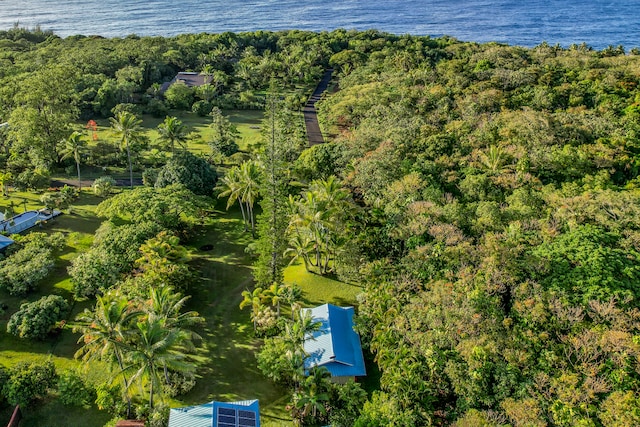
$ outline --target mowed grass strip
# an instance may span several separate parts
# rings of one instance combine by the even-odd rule
[[[243,231],[242,219],[238,209],[233,209],[227,213],[217,211],[213,214],[217,217],[202,229],[200,235],[191,241],[194,267],[201,272],[201,279],[192,287],[189,308],[198,311],[206,320],[206,324],[199,332],[203,338],[202,346],[198,353],[201,363],[198,369],[198,381],[194,389],[176,403],[194,405],[214,400],[228,401],[252,399],[259,399],[263,426],[292,425],[285,408],[289,400],[287,391],[278,387],[265,378],[258,369],[255,356],[262,342],[254,336],[249,310],[239,310],[243,290],[253,288],[252,261],[245,248],[252,238],[250,233]],[[212,250],[199,250],[211,244]]]

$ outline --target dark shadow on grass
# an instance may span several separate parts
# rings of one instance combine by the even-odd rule
[[[16,337],[6,332],[6,323],[3,322],[0,326],[4,330],[0,331],[0,339],[2,342],[2,347],[8,350],[19,352],[25,352],[44,355],[50,354],[58,339],[58,337],[53,336],[49,336],[44,340],[29,340]],[[17,360],[14,362],[19,362],[22,360]]]
[[[57,399],[50,397],[43,401],[39,401],[23,410],[23,419],[20,424],[21,427],[39,427],[46,426],[85,427],[102,426],[109,421],[113,416],[106,411],[99,411],[96,406],[83,407],[64,405]]]
[[[272,420],[285,421],[291,421],[290,419],[279,417],[262,413],[260,415],[261,419],[264,418]]]
[[[62,232],[67,235],[71,231],[92,234],[95,232],[101,223],[101,219],[94,217],[88,217],[72,214],[70,215],[64,215],[56,218],[50,221],[43,227],[42,231],[48,230],[51,232]]]
[[[328,303],[342,307],[350,307],[352,306],[357,308],[358,304],[351,300],[346,299],[342,297],[335,296],[334,295],[330,301],[313,301],[307,297],[303,296],[302,301],[305,307],[313,307],[321,305]]]

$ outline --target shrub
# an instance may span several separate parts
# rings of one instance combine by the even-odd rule
[[[168,114],[169,110],[167,106],[163,101],[156,99],[151,99],[146,106],[145,111],[150,114],[154,117],[159,118],[166,116]]]
[[[145,426],[150,427],[163,427],[167,425],[169,417],[170,409],[168,405],[164,404],[157,405],[149,412]]]
[[[152,222],[145,222],[116,226],[110,222],[106,222],[97,230],[94,242],[94,246],[88,251],[75,258],[68,270],[74,285],[74,296],[79,297],[91,297],[113,286],[120,278],[122,274],[131,270],[134,262],[139,256],[138,249],[142,243],[160,231],[160,226]]]
[[[239,151],[239,147],[237,143],[233,140],[227,139],[220,140],[215,140],[209,144],[214,152],[217,152],[227,157],[231,156]]]
[[[65,185],[60,189],[59,193],[62,197],[65,203],[69,203],[78,199],[80,193],[79,189],[76,188],[71,186]]]
[[[99,409],[118,416],[123,416],[126,412],[126,403],[123,399],[123,395],[122,388],[119,383],[110,381],[101,384],[96,387],[96,397],[95,402]]]
[[[69,310],[69,305],[63,297],[55,295],[49,295],[31,303],[26,303],[21,305],[20,310],[13,314],[9,320],[7,327],[8,332],[21,338],[34,339],[44,339],[56,323],[65,318]]]
[[[171,397],[174,397],[188,393],[196,384],[195,375],[188,373],[168,372],[168,379],[163,377],[164,389],[167,394]]]
[[[192,107],[192,112],[196,113],[198,116],[203,117],[207,116],[212,110],[213,106],[210,102],[204,100],[200,100],[200,101],[195,102]]]
[[[48,275],[55,265],[54,261],[51,256],[51,250],[28,246],[23,249],[14,255],[0,262],[0,289],[4,289],[12,295],[24,295],[31,291],[35,288],[39,281]]]
[[[266,377],[275,382],[281,384],[292,384],[294,376],[296,375],[294,362],[292,364],[292,357],[296,357],[296,352],[292,343],[287,341],[281,337],[278,336],[265,339],[264,344],[256,356],[257,362],[257,366]]]
[[[344,149],[342,144],[330,143],[314,145],[303,151],[294,164],[294,171],[298,177],[307,181],[311,181],[315,179],[326,179],[345,166],[343,159]]]
[[[96,393],[94,389],[85,383],[84,378],[75,372],[71,371],[68,371],[60,375],[58,382],[59,399],[64,405],[75,406],[84,406],[89,405],[94,402]]]
[[[137,116],[140,116],[142,113],[141,107],[135,104],[129,103],[120,103],[111,109],[111,113],[115,116],[122,112],[128,112]]]
[[[40,189],[47,188],[50,182],[50,175],[48,171],[41,169],[34,170],[26,170],[18,175],[14,181],[14,185],[19,191],[23,191],[27,189]]]
[[[114,285],[120,277],[122,270],[116,257],[96,247],[74,259],[68,271],[74,285],[74,296],[78,298],[85,297],[91,297]]]
[[[48,237],[43,233],[32,233],[17,240],[17,244],[10,248],[9,256],[0,261],[0,289],[6,290],[12,295],[24,295],[34,289],[40,280],[46,277],[55,265],[52,253],[54,248],[60,248],[64,242],[64,238],[61,233],[56,233]]]
[[[144,171],[142,175],[143,183],[145,186],[154,187],[158,177],[159,171],[158,169],[150,168]]]
[[[142,404],[137,406],[135,409],[136,418],[141,419],[146,419],[145,427],[163,427],[167,426],[168,422],[170,407],[163,403],[159,403],[154,406],[154,408],[150,408],[149,405]]]
[[[156,188],[163,188],[173,184],[182,184],[189,190],[198,195],[211,195],[217,180],[217,175],[214,169],[203,159],[189,152],[185,151],[174,155],[164,167],[160,171],[156,183]]]
[[[18,405],[25,406],[37,399],[45,396],[49,389],[56,384],[57,376],[53,362],[49,360],[43,363],[30,363],[22,362],[10,369],[8,379],[4,385],[2,391],[8,402],[12,405]]]
[[[189,110],[193,104],[194,98],[194,92],[192,88],[188,87],[185,83],[181,82],[176,82],[171,85],[167,90],[164,95],[169,106],[176,109],[183,110]]]
[[[353,426],[360,414],[362,408],[367,400],[367,393],[361,388],[360,384],[356,383],[350,379],[346,384],[334,384],[330,390],[331,398],[331,408],[329,418],[332,426]]]
[[[70,203],[78,198],[79,192],[76,188],[65,185],[60,191],[56,192],[52,192],[46,193],[41,196],[40,201],[44,204],[47,209],[55,209],[53,208],[62,209],[68,207]]]
[[[103,176],[96,179],[92,186],[94,194],[100,197],[107,197],[112,194],[113,188],[116,184],[116,182],[112,177],[108,176]]]
[[[9,377],[9,371],[4,366],[0,366],[0,405],[4,404],[6,400],[6,396],[4,394],[3,387],[7,384]]]

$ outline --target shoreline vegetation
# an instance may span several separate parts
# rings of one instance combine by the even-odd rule
[[[119,418],[144,418],[150,427],[166,426],[169,407],[259,398],[262,426],[579,426],[600,427],[640,425],[640,305],[640,51],[619,46],[596,50],[585,45],[524,47],[364,31],[187,34],[174,37],[58,37],[48,31],[15,28],[0,32],[0,124],[0,210],[8,217],[30,209],[55,208],[64,213],[20,236],[0,257],[0,412],[8,420],[15,404],[22,405],[23,426],[113,426]],[[304,339],[317,328],[303,309],[326,303],[356,307],[356,327],[364,350],[368,376],[352,381],[331,381],[323,369],[305,370]],[[328,69],[334,70],[327,89],[315,103],[324,143],[310,145],[305,130],[304,105]],[[183,71],[201,77],[202,84],[168,83]]]

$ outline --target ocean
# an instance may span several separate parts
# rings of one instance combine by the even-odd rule
[[[16,23],[25,27],[39,26],[64,37],[77,34],[122,37],[130,34],[171,36],[184,33],[271,30],[295,29],[317,31],[331,30],[339,28],[360,30],[375,29],[396,34],[405,34],[439,36],[448,35],[464,41],[488,42],[493,41],[524,46],[535,46],[544,41],[552,45],[558,44],[564,47],[584,43],[596,49],[620,45],[626,48],[640,47],[640,5],[638,0],[352,0],[333,1],[321,0],[180,0],[152,0],[144,1],[122,0],[0,0],[0,29],[9,29]]]

